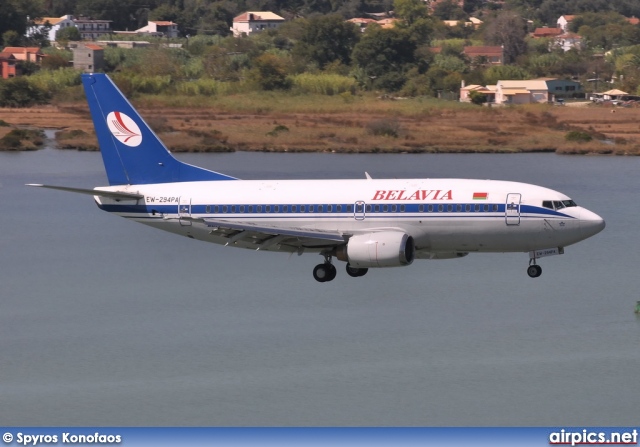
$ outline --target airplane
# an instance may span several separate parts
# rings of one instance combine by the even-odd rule
[[[319,282],[330,282],[336,277],[335,259],[346,262],[346,273],[352,277],[362,277],[372,268],[409,266],[416,259],[456,259],[472,253],[520,252],[529,254],[528,276],[535,278],[543,273],[537,259],[548,256],[563,254],[566,247],[593,236],[604,229],[605,221],[598,215],[578,205],[568,196],[545,187],[510,181],[458,179],[373,179],[367,172],[364,179],[336,180],[243,180],[182,162],[175,159],[109,77],[104,74],[82,74],[82,80],[110,186],[87,189],[38,184],[28,185],[91,195],[100,209],[153,227],[195,239],[232,247],[289,253],[319,253],[325,260],[313,268],[313,278]]]

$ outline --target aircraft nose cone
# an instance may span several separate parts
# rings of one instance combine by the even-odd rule
[[[598,215],[586,209],[582,209],[580,215],[580,227],[583,237],[587,238],[592,236],[598,233],[604,229],[606,225],[604,219]]]

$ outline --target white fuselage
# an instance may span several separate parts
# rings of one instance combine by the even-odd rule
[[[501,181],[453,179],[365,179],[359,180],[245,180],[169,183],[96,188],[105,191],[117,191],[143,194],[145,199],[116,201],[108,198],[96,197],[99,206],[103,209],[157,228],[205,241],[247,248],[261,248],[259,241],[245,240],[234,241],[231,235],[215,233],[215,227],[202,219],[230,222],[336,231],[350,235],[371,231],[401,230],[414,238],[417,258],[444,258],[471,252],[522,252],[553,247],[564,247],[582,240],[600,231],[604,226],[603,220],[595,214],[572,203],[570,198],[556,191],[529,184]],[[290,252],[298,249],[276,243],[264,249]]]

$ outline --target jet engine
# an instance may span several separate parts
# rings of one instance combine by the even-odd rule
[[[340,260],[348,262],[352,268],[386,267],[411,265],[415,257],[415,245],[413,237],[402,232],[390,231],[384,232],[373,232],[352,236],[346,245],[337,248],[336,253],[336,257]]]

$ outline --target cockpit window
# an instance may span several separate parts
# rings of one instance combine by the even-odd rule
[[[559,210],[568,207],[575,207],[578,205],[572,200],[565,200],[561,201],[543,201],[542,206],[546,208],[557,210]]]

